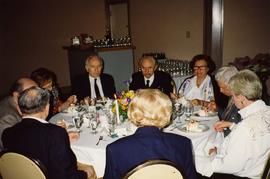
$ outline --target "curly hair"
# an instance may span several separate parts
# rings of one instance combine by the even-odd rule
[[[206,64],[207,62],[207,66],[209,69],[208,74],[210,74],[215,71],[216,67],[215,63],[214,62],[210,56],[202,54],[201,54],[194,56],[190,62],[189,65],[192,70],[194,66],[197,61],[201,60],[205,60]]]

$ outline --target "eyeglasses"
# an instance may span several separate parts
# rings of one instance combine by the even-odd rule
[[[204,69],[208,66],[194,66],[193,69],[196,70],[200,69]]]

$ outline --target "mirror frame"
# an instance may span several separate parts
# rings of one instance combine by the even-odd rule
[[[125,3],[127,4],[128,24],[128,36],[131,37],[130,28],[130,11],[129,13],[130,7],[129,0],[105,0],[105,8],[106,22],[106,26],[105,28],[106,30],[109,29],[111,34],[110,35],[112,36],[111,26],[110,15],[111,17],[110,9],[110,5],[117,4]]]

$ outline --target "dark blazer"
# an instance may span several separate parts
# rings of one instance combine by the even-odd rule
[[[104,179],[119,179],[123,177],[129,170],[145,161],[152,159],[165,159],[169,160],[173,162],[177,165],[182,168],[185,173],[187,179],[192,179],[196,178],[196,172],[193,161],[192,150],[192,146],[191,142],[188,138],[178,135],[170,133],[166,133],[161,131],[155,127],[140,127],[133,135],[126,137],[120,139],[108,145],[106,149],[106,165],[105,170]]]
[[[44,164],[47,169],[48,174],[47,178],[52,179],[86,179],[87,175],[85,172],[77,170],[77,163],[76,158],[70,147],[69,137],[65,129],[55,125],[48,123],[42,123],[34,119],[29,118],[25,118],[19,123],[10,128],[6,129],[3,134],[2,139],[4,147],[9,151],[12,151],[23,154],[30,157],[38,159]]]
[[[87,73],[86,73],[76,77],[76,79],[74,83],[76,85],[72,86],[72,93],[77,95],[77,98],[80,100],[84,98],[85,97],[90,96],[91,98],[91,91],[89,78],[89,74]],[[114,95],[116,92],[114,80],[112,76],[108,74],[102,73],[100,76],[100,78],[104,95],[105,97],[114,98]]]
[[[155,71],[154,74],[155,75],[154,80],[150,87],[150,88],[154,89],[158,89],[169,96],[170,96],[170,93],[173,92],[172,78],[171,78],[170,74],[160,71]],[[130,84],[129,89],[135,91],[139,89],[143,89],[147,88],[145,85],[144,77],[142,73],[143,72],[137,72],[132,75],[132,81]]]
[[[233,122],[237,124],[238,123],[242,120],[241,115],[238,113],[239,109],[234,105],[236,104],[232,104],[228,106],[224,109],[219,108],[218,113],[220,120],[223,120]],[[231,131],[230,129],[226,129],[228,130],[224,130],[224,136],[226,137]]]

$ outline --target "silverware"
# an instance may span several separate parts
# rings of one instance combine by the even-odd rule
[[[102,139],[103,141],[103,136],[99,136],[99,138],[96,144],[97,145],[99,145],[99,143]]]

